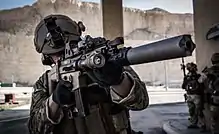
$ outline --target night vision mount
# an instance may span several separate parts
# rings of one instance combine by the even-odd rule
[[[53,43],[49,43],[50,47],[55,48],[59,48],[63,46],[64,43],[65,45],[65,39],[64,41],[63,33],[60,27],[58,26],[57,26],[56,22],[57,18],[55,17],[48,17],[50,18],[45,18],[44,21],[47,28],[48,32],[46,39],[47,40],[52,42]]]

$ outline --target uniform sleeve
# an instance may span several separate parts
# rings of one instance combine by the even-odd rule
[[[125,97],[122,97],[112,90],[111,91],[112,100],[116,103],[118,103],[124,105],[129,109],[134,111],[146,109],[149,104],[149,99],[146,87],[144,83],[144,82],[141,81],[137,74],[131,67],[127,66],[126,68],[125,66],[125,71],[122,73],[125,73],[133,82],[134,83],[132,89],[131,89],[129,94],[124,98]]]
[[[48,106],[49,96],[47,86],[45,81],[48,80],[44,78],[46,78],[46,74],[43,74],[35,84],[34,87],[33,85],[34,90],[32,94],[32,100],[30,110],[30,117],[28,123],[29,133],[32,134],[46,134],[52,132],[55,125],[56,124],[60,122],[62,114],[59,115],[55,121],[49,118],[49,110]]]

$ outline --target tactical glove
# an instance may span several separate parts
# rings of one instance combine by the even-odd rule
[[[104,67],[96,69],[94,69],[90,71],[88,71],[88,74],[93,81],[96,82],[101,86],[105,87],[113,85],[117,85],[121,83],[123,79],[123,74],[122,76],[123,69],[124,68],[120,65],[113,62],[107,62],[105,66],[104,64]]]
[[[67,81],[60,80],[60,81],[57,85],[55,91],[53,93],[53,98],[52,98],[54,102],[62,106],[64,105],[68,105],[73,104],[74,100],[74,95],[72,91],[71,93],[71,91],[73,87],[71,83]]]

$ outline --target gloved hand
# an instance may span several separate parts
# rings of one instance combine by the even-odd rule
[[[53,92],[53,96],[52,98],[54,102],[62,106],[62,105],[66,105],[73,104],[74,102],[74,95],[72,91],[71,93],[71,91],[73,87],[73,86],[70,82],[66,81],[60,80],[56,87],[55,91]]]
[[[90,78],[95,82],[96,82],[102,86],[105,87],[113,85],[118,85],[122,82],[123,78],[122,76],[123,68],[122,66],[117,64],[113,62],[107,62],[105,66],[101,68],[96,69],[88,71],[87,71]]]

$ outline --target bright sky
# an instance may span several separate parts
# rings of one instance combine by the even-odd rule
[[[142,9],[151,9],[155,7],[158,7],[166,10],[173,13],[193,13],[192,0],[123,0],[123,5],[127,7],[130,7]],[[17,7],[21,7],[25,5],[30,5],[36,1],[37,0],[0,0],[0,10],[3,9],[8,9]],[[83,1],[90,1],[99,3],[101,1],[99,0],[80,0]]]

